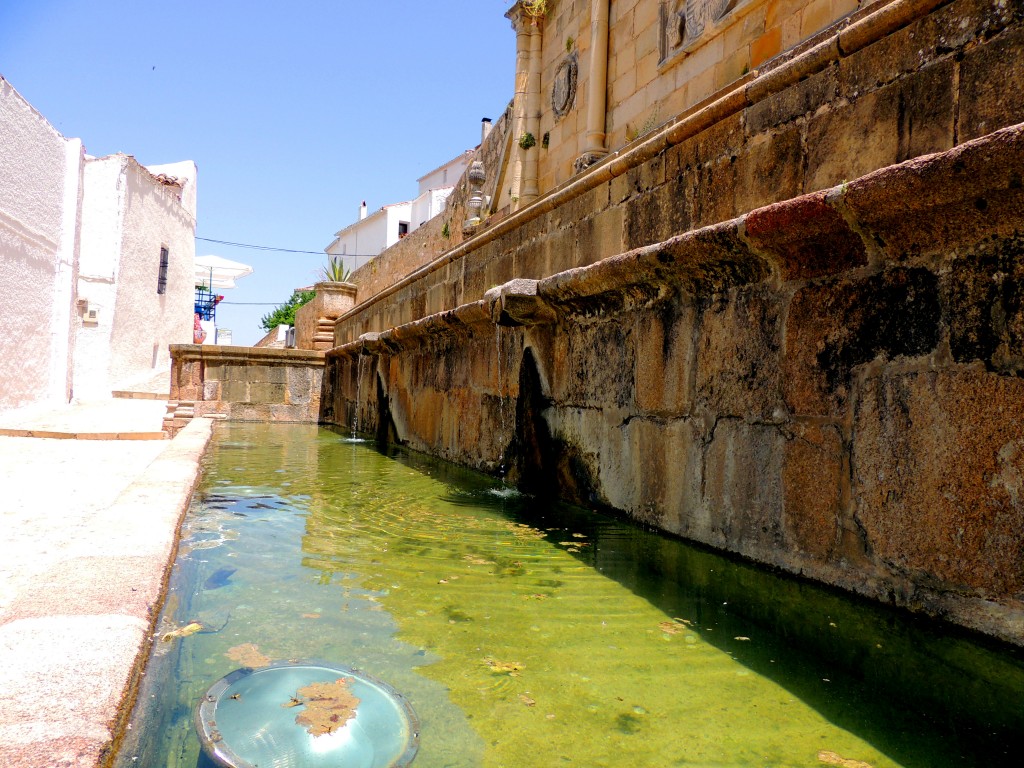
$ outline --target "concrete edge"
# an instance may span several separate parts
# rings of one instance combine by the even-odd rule
[[[147,629],[142,638],[131,669],[127,670],[118,708],[107,724],[111,739],[101,750],[98,765],[107,768],[111,766],[123,739],[137,698],[140,681],[148,660],[157,621],[166,599],[170,574],[180,538],[181,523],[189,506],[200,475],[200,461],[212,437],[213,419],[195,418],[178,434],[140,476],[127,487],[111,507],[125,507],[126,515],[139,508],[139,504],[152,503],[155,491],[174,512],[174,530],[162,552],[162,572],[158,589],[145,596],[150,607],[148,616],[140,617],[147,623]]]

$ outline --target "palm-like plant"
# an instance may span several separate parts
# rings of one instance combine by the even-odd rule
[[[321,275],[325,281],[332,282],[347,282],[351,274],[351,270],[345,267],[340,256],[335,256],[331,255],[326,266],[322,268]]]

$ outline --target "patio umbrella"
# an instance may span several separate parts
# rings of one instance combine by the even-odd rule
[[[235,288],[235,280],[253,273],[253,268],[248,265],[233,261],[214,255],[198,256],[194,259],[195,269],[195,280],[197,285],[204,285],[211,289],[216,288]]]

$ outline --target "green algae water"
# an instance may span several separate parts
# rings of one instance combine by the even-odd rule
[[[830,765],[856,768],[1020,765],[1024,741],[1024,661],[1016,651],[724,557],[601,515],[517,494],[487,477],[403,452],[381,453],[371,444],[328,429],[299,425],[219,424],[186,522],[166,604],[132,721],[115,765],[178,768],[207,767],[193,725],[193,709],[211,684],[236,668],[292,659],[314,659],[361,669],[404,693],[421,720],[417,768],[564,766],[808,767]]]

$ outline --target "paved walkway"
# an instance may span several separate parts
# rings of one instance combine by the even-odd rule
[[[93,768],[105,758],[126,711],[135,677],[145,659],[148,637],[174,547],[180,517],[188,503],[212,423],[198,418],[172,441],[158,438],[166,400],[124,397],[58,408],[0,414],[0,482],[5,490],[0,502],[0,768]],[[51,437],[18,436],[18,429],[36,435],[51,433]]]

